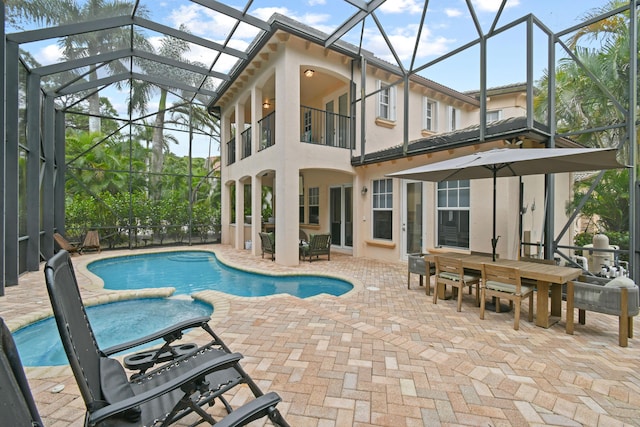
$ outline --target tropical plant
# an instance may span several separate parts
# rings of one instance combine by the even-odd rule
[[[148,16],[148,11],[145,6],[137,3],[120,0],[89,0],[85,1],[75,0],[32,0],[28,1],[10,0],[6,2],[8,19],[17,26],[30,22],[43,23],[50,26],[55,25],[75,24],[92,20],[117,16],[130,16],[135,7],[136,16],[143,18]],[[150,44],[139,31],[127,26],[106,30],[85,32],[64,37],[60,39],[59,43],[64,59],[69,60],[96,56],[113,50],[115,46],[129,47],[133,45],[145,50],[150,50]],[[89,131],[94,132],[101,131],[100,108],[99,92],[88,94],[89,112],[91,116],[89,120]],[[121,73],[128,70],[128,63],[123,60],[115,60],[106,62],[106,69],[113,73]],[[88,75],[89,81],[95,81],[99,78],[97,65],[90,65]]]
[[[572,133],[572,138],[586,146],[619,148],[623,159],[628,157],[627,131],[625,110],[637,106],[629,106],[630,69],[629,13],[608,14],[629,2],[612,0],[586,14],[583,19],[590,24],[576,31],[568,40],[570,55],[560,61],[555,74],[556,104],[555,111],[558,133]],[[566,206],[569,211],[583,204],[581,214],[597,226],[600,232],[611,235],[612,242],[628,248],[629,207],[629,170],[614,170],[605,172],[601,181],[586,200],[585,196],[596,176],[575,183],[573,200]],[[537,120],[545,121],[549,105],[547,97],[549,80],[546,74],[539,82],[540,89],[533,102]],[[591,234],[579,234],[574,242],[580,245],[591,238]],[[596,20],[601,15],[603,19]]]
[[[626,169],[622,170],[610,170],[605,172],[602,179],[591,195],[585,202],[581,210],[582,215],[590,219],[601,231],[620,232],[627,232],[629,223],[629,197],[628,193],[629,171]],[[567,212],[574,210],[580,203],[596,177],[594,176],[578,182],[574,185],[574,192],[573,199],[567,206]]]

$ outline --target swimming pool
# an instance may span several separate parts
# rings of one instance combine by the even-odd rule
[[[105,289],[124,290],[164,287],[175,287],[175,295],[182,294],[189,295],[202,290],[215,290],[236,296],[255,297],[286,293],[302,298],[306,298],[324,293],[339,296],[353,289],[353,285],[343,280],[328,277],[299,275],[291,276],[276,276],[247,272],[227,266],[219,262],[213,253],[205,251],[181,251],[135,255],[111,258],[91,262],[87,267],[89,271],[103,279]]]
[[[205,303],[185,298],[147,298],[123,301],[87,307],[86,312],[100,348],[105,348],[131,340],[143,337],[151,333],[173,325],[179,322],[201,316],[211,316],[214,307]],[[54,317],[50,317],[27,326],[16,331],[12,334],[16,343],[22,362],[26,366],[55,366],[68,364],[68,360],[64,351]],[[148,347],[160,344],[162,339],[146,345]],[[140,347],[127,352],[141,351]]]

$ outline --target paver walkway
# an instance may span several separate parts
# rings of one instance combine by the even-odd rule
[[[278,407],[292,426],[421,426],[460,425],[481,426],[570,425],[605,426],[640,425],[640,338],[631,339],[627,348],[618,347],[617,318],[588,312],[586,326],[578,325],[574,336],[564,334],[564,320],[546,330],[522,319],[519,331],[514,331],[512,313],[490,313],[480,322],[473,298],[463,298],[463,312],[456,312],[454,301],[443,301],[434,306],[413,275],[411,290],[407,289],[406,264],[356,258],[333,252],[330,261],[323,260],[287,268],[222,244],[184,248],[210,249],[228,264],[271,273],[329,273],[355,281],[356,289],[344,297],[323,296],[303,300],[290,296],[242,298],[207,290],[198,296],[214,303],[215,311],[211,323],[232,350],[244,354],[243,366],[264,390],[279,392],[284,401]],[[82,425],[84,406],[68,367],[26,368],[37,404],[47,426]],[[7,288],[5,297],[0,297],[0,314],[12,329],[50,311],[42,272],[23,275],[19,286]],[[91,280],[84,267],[89,260],[131,252],[119,251],[73,257],[86,302],[105,301],[123,296],[117,292],[104,291]],[[50,389],[64,383],[64,391],[54,394]],[[234,399],[244,400],[242,389]]]

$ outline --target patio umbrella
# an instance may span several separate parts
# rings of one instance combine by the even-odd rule
[[[517,149],[503,148],[481,152],[433,163],[389,174],[387,176],[392,177],[437,182],[442,181],[487,178],[493,178],[493,219],[492,252],[494,262],[497,244],[496,231],[496,177],[506,177],[567,172],[589,171],[624,168],[616,159],[617,149],[613,148],[602,149],[590,148],[545,148],[537,149],[521,148]]]

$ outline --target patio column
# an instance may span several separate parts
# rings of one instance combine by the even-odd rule
[[[251,233],[252,247],[252,254],[255,255],[261,253],[259,233],[262,228],[261,222],[262,194],[262,181],[260,177],[254,175],[251,180],[252,196],[251,204],[252,216],[252,229]]]
[[[274,183],[276,234],[276,260],[279,264],[291,266],[299,264],[299,180],[300,170],[299,166],[300,140],[300,63],[295,55],[285,50],[282,61],[278,63],[275,75],[275,96],[280,107],[276,109],[275,118],[276,133],[278,137],[276,148],[278,155],[272,167],[276,170]]]
[[[220,220],[221,244],[230,244],[232,240],[231,231],[231,224],[233,220],[231,217],[231,187],[228,182],[228,168],[229,154],[226,143],[231,139],[231,120],[230,113],[222,113],[220,121],[221,136],[220,145],[221,156],[220,160],[221,164],[221,216]]]
[[[244,235],[244,225],[245,221],[244,210],[244,184],[241,180],[236,180],[236,237],[235,241],[236,245],[236,249],[243,249],[245,240]],[[244,111],[244,105],[236,102],[235,109],[235,122],[236,126],[235,131],[235,142],[236,164],[242,159],[242,132],[244,129],[245,118]]]
[[[236,225],[235,248],[238,249],[244,249],[244,224],[245,220],[244,215],[244,183],[240,180],[236,180],[235,183],[236,188],[235,195],[236,193],[235,202],[235,210],[236,216],[235,221]]]

